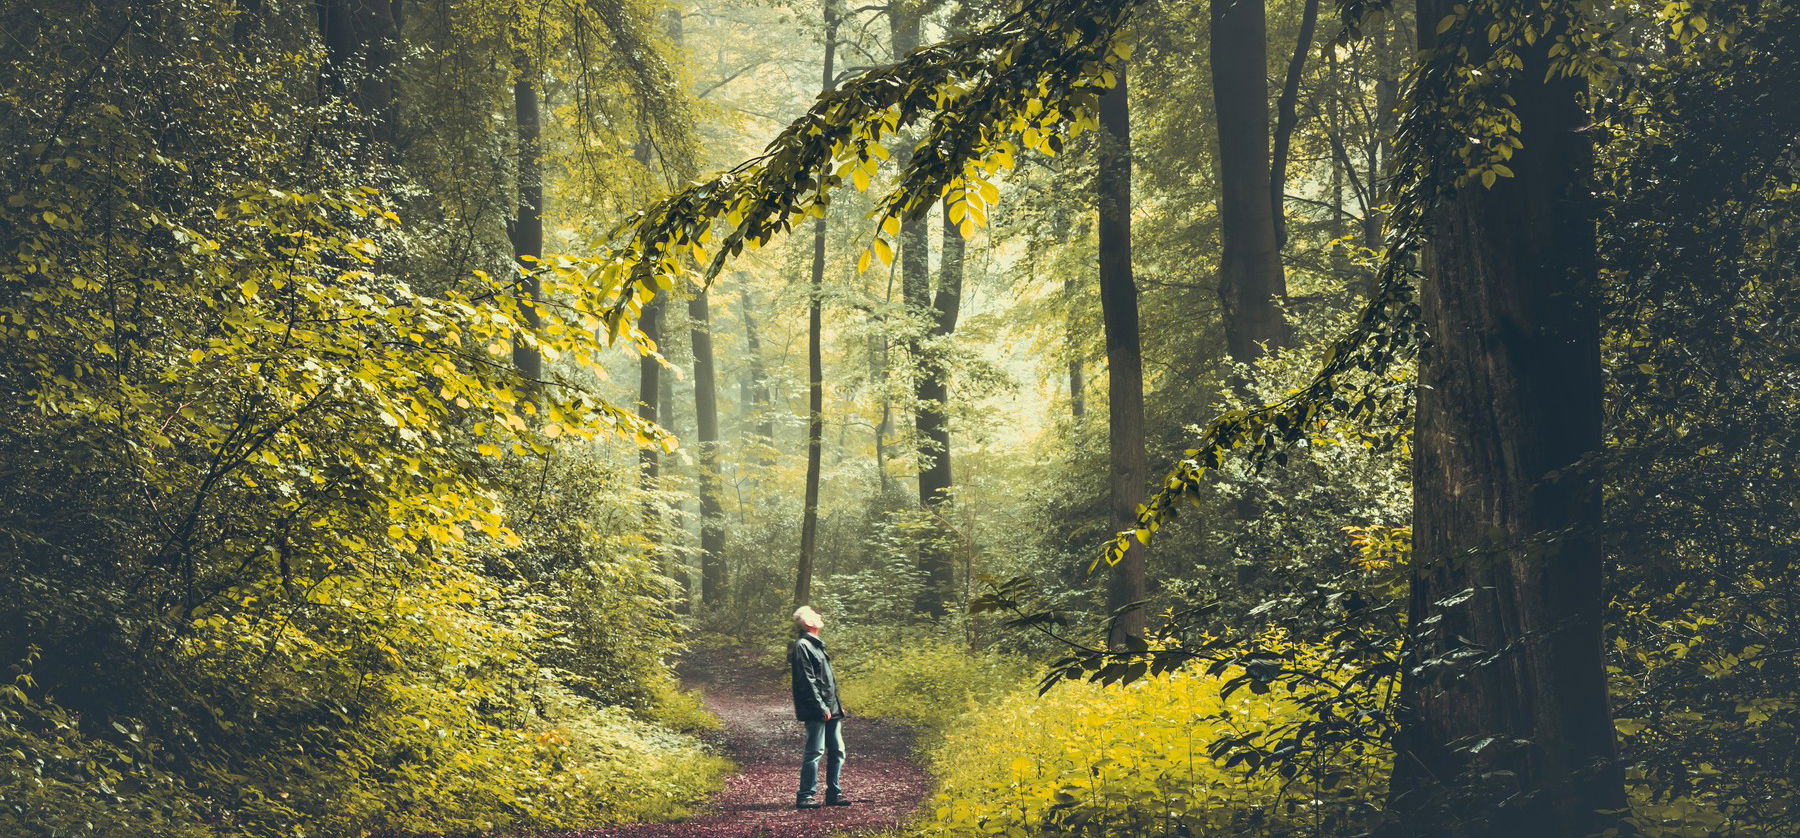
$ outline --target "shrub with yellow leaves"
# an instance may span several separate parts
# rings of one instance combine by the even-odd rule
[[[1372,815],[1389,767],[1387,753],[1357,741],[1312,752],[1306,770],[1288,778],[1278,771],[1250,771],[1242,752],[1219,747],[1221,742],[1252,740],[1300,721],[1308,712],[1294,696],[1280,688],[1264,691],[1225,689],[1241,673],[1232,668],[1213,675],[1187,669],[1122,685],[1065,682],[1040,697],[1024,687],[963,717],[930,756],[939,787],[914,831],[919,835],[1111,836],[1116,835],[1264,835],[1302,828],[1327,832]],[[1318,663],[1316,651],[1300,648],[1298,661]],[[1283,643],[1279,637],[1258,639],[1265,646]]]

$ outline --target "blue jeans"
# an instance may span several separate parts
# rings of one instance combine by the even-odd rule
[[[841,728],[841,718],[828,721],[805,721],[806,738],[797,799],[813,798],[817,791],[818,763],[822,755],[829,754],[826,777],[828,797],[835,798],[841,794],[840,777],[845,758],[845,750]]]

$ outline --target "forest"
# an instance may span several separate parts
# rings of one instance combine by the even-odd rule
[[[1800,828],[1800,1],[1751,0],[0,0],[0,835],[24,838],[756,838],[1038,836],[1045,838],[1793,838]],[[818,812],[793,808],[806,735],[789,695],[797,606],[817,609],[843,707],[844,799]]]

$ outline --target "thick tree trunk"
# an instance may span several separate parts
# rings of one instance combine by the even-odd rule
[[[390,155],[398,133],[396,81],[394,75],[400,52],[401,3],[396,0],[318,0],[315,7],[326,56],[321,80],[326,91],[347,101],[365,121],[367,135],[377,146],[379,155]],[[245,20],[252,20],[251,11],[260,12],[260,3],[245,13]]]
[[[1292,135],[1298,124],[1298,100],[1307,55],[1312,45],[1318,14],[1319,0],[1306,0],[1295,48],[1290,60],[1277,108],[1277,119],[1271,156],[1270,198],[1277,254],[1285,246],[1288,234],[1284,208],[1288,158]]]
[[[1118,530],[1135,528],[1136,507],[1146,491],[1147,469],[1144,447],[1143,383],[1137,295],[1131,261],[1131,152],[1126,69],[1120,68],[1117,87],[1101,96],[1099,122],[1106,137],[1099,157],[1097,177],[1099,283],[1108,367],[1110,490],[1114,525]],[[1108,642],[1116,647],[1145,636],[1146,618],[1139,604],[1145,599],[1145,546],[1133,540],[1118,563],[1111,567],[1107,600],[1109,611],[1115,615]]]
[[[1211,67],[1219,143],[1221,254],[1220,288],[1228,350],[1234,361],[1249,362],[1261,356],[1264,345],[1271,349],[1287,345],[1292,337],[1277,303],[1286,293],[1271,199],[1264,0],[1211,0]]]
[[[1602,447],[1594,206],[1587,197],[1593,156],[1577,81],[1544,82],[1552,36],[1538,39],[1513,87],[1524,145],[1508,163],[1517,177],[1463,187],[1440,209],[1423,262],[1422,315],[1432,340],[1421,360],[1413,462],[1415,551],[1396,763],[1391,789],[1398,820],[1431,835],[1564,837],[1591,836],[1615,822],[1597,811],[1624,807],[1604,666],[1601,488],[1593,457]],[[1422,45],[1428,49],[1451,0],[1426,0],[1417,6]]]
[[[518,294],[525,321],[533,330],[540,325],[541,319],[536,307],[541,294],[541,281],[536,273],[543,248],[543,204],[540,105],[536,70],[527,58],[521,55],[514,61],[518,77],[514,84],[517,206],[509,231],[514,256],[527,273],[520,283]],[[519,341],[514,347],[513,358],[516,367],[528,381],[542,380],[542,359],[537,350]]]
[[[796,604],[808,604],[816,559],[818,506],[822,463],[823,406],[822,315],[821,311],[826,252],[827,225],[825,217],[815,220],[812,264],[808,300],[808,366],[809,372],[807,453],[800,552],[797,569],[794,599]],[[827,93],[833,88],[840,0],[823,0],[824,38],[824,57],[821,90]]]
[[[722,501],[722,481],[719,469],[719,438],[715,365],[712,345],[708,290],[702,290],[689,304],[691,343],[694,359],[694,384],[696,415],[696,434],[699,445],[699,502],[701,521],[701,602],[711,606],[724,602],[726,571],[724,551],[727,532]]]

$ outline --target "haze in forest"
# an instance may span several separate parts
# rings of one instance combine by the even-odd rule
[[[0,835],[61,836],[1163,836],[1780,838],[1800,833],[1800,634],[1796,212],[1800,174],[1800,6],[1784,1],[1170,0],[542,0],[0,0],[0,827]],[[802,668],[824,662],[847,748],[846,795],[817,811],[793,787],[805,743]]]

